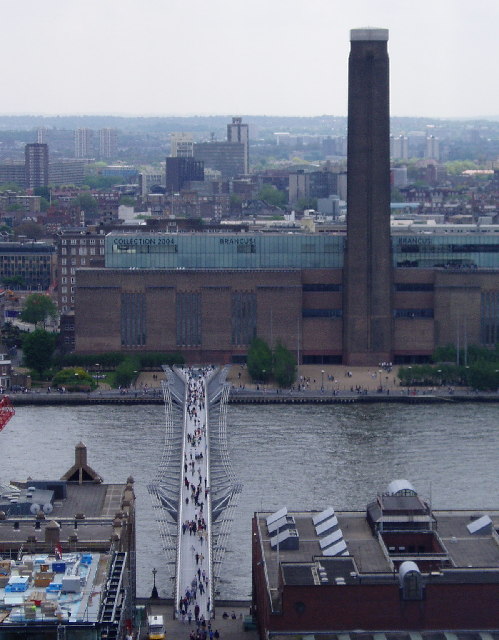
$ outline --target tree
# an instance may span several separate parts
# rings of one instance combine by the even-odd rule
[[[20,224],[15,227],[14,230],[15,235],[18,236],[22,235],[34,240],[37,240],[41,238],[45,235],[45,230],[43,226],[35,222],[28,221]]]
[[[45,200],[50,201],[50,191],[49,187],[44,186],[40,186],[34,188],[33,192],[35,196],[40,196],[45,199]]]
[[[52,383],[55,387],[64,387],[69,391],[88,391],[93,390],[97,387],[97,383],[87,371],[82,368],[75,367],[73,368],[65,368],[59,371],[53,378]]]
[[[88,214],[93,214],[97,212],[98,208],[98,204],[95,198],[89,193],[80,193],[72,202],[73,204],[83,211]]]
[[[6,207],[6,211],[10,213],[17,212],[25,210],[24,209],[22,205],[17,203],[12,203],[14,204],[11,204]]]
[[[478,169],[479,167],[475,161],[469,160],[456,160],[454,161],[446,162],[445,167],[447,171],[450,175],[461,175],[465,170],[472,169]]]
[[[119,201],[120,206],[121,205],[130,206],[134,206],[136,202],[135,198],[132,197],[127,195],[122,195]]]
[[[266,382],[270,378],[272,371],[272,353],[268,344],[260,338],[254,338],[249,348],[247,358],[247,366],[249,374],[253,380],[257,381]]]
[[[33,332],[25,335],[22,344],[25,364],[30,368],[35,370],[41,374],[50,367],[56,344],[56,335],[42,329],[38,329]]]
[[[499,372],[495,363],[485,362],[478,362],[469,369],[469,385],[475,389],[482,390],[496,391],[499,387]]]
[[[275,186],[268,184],[263,185],[258,194],[258,198],[263,201],[270,205],[277,206],[281,206],[285,204],[287,199],[286,194],[282,191],[278,190]]]
[[[115,177],[96,175],[87,175],[84,180],[84,184],[88,185],[91,189],[109,188],[116,184],[119,184],[121,180],[120,177]]]
[[[392,187],[391,192],[391,201],[393,202],[402,203],[400,202],[405,202],[405,196],[398,188],[394,187]]]
[[[3,277],[1,281],[4,287],[11,289],[13,288],[24,289],[26,288],[26,285],[24,277],[20,275],[13,276],[7,276]]]
[[[235,213],[240,214],[242,209],[243,198],[238,194],[231,194],[230,197],[230,207],[231,213]]]
[[[135,358],[131,357],[127,357],[116,367],[115,376],[115,386],[128,387],[136,377],[139,369],[140,369],[140,362]]]
[[[310,209],[317,210],[317,198],[307,197],[303,197],[297,200],[295,208],[299,211],[303,211],[306,209]]]
[[[16,183],[12,182],[7,182],[9,183],[4,183],[0,188],[0,192],[11,191],[15,192],[19,192],[23,191],[23,187]]]
[[[296,379],[297,370],[295,357],[290,350],[279,341],[278,341],[274,350],[273,359],[273,376],[281,388],[288,388],[293,384]]]
[[[456,350],[455,346],[451,344],[446,345],[437,347],[434,352],[432,356],[432,362],[456,362]]]
[[[20,316],[22,321],[34,324],[43,324],[44,327],[48,317],[55,318],[57,315],[57,310],[56,306],[50,297],[45,294],[34,293],[26,297],[22,311]]]
[[[20,347],[22,343],[22,333],[20,328],[10,322],[6,322],[3,326],[0,333],[2,342],[8,349],[13,348]]]

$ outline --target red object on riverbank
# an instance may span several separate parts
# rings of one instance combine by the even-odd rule
[[[15,411],[10,399],[9,396],[4,396],[0,401],[0,431],[2,431],[5,426],[15,413]]]

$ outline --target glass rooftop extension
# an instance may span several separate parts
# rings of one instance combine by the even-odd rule
[[[342,234],[227,234],[193,233],[180,234],[166,233],[109,233],[105,241],[105,264],[107,268],[126,269],[307,269],[342,268],[346,241],[346,236]],[[470,268],[499,269],[499,240],[496,234],[479,234],[458,233],[426,234],[417,234],[392,236],[393,261],[394,267],[439,268]]]

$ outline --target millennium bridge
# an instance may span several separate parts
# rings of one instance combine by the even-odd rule
[[[152,498],[167,562],[171,565],[174,583],[173,592],[175,617],[184,620],[194,619],[199,620],[212,618],[222,562],[231,525],[233,512],[241,485],[236,482],[231,467],[227,449],[226,426],[227,403],[230,387],[226,382],[227,369],[211,368],[164,368],[166,379],[162,384],[165,408],[165,442],[161,461],[155,478],[148,488]]]

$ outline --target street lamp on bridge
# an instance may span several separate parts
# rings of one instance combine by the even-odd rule
[[[156,579],[157,569],[153,567],[152,571],[153,577],[153,586],[151,594],[151,599],[157,599],[159,598],[158,591],[156,585]]]

